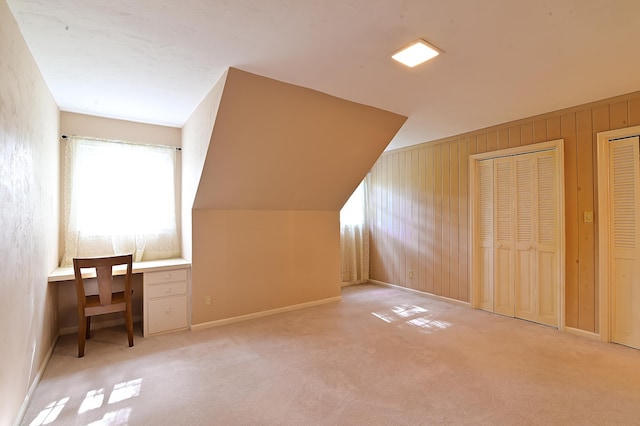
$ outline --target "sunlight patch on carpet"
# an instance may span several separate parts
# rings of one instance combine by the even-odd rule
[[[54,401],[47,405],[30,424],[30,426],[38,426],[50,424],[55,421],[66,404],[70,399],[70,397],[66,397],[56,401]]]
[[[405,324],[420,328],[421,332],[428,333],[445,329],[451,326],[451,323],[433,318],[433,315],[429,313],[427,309],[417,305],[412,305],[404,304],[395,306],[389,310],[391,311],[372,312],[373,315],[387,323],[399,322],[399,327]]]
[[[421,317],[417,318],[407,321],[408,324],[419,327],[425,329],[444,329],[448,328],[451,324],[443,321],[430,319],[430,318]]]
[[[91,423],[87,426],[123,426],[128,424],[132,408],[130,406],[125,408],[111,412],[105,414],[102,419]]]
[[[95,390],[92,390],[87,393],[78,411],[78,415],[94,409],[101,407],[104,399],[104,389],[103,388]]]
[[[113,390],[109,398],[108,404],[112,404],[118,402],[131,398],[139,396],[142,380],[141,378],[114,385]]]
[[[417,314],[428,312],[427,309],[414,305],[401,305],[393,308],[392,307],[392,311],[398,316],[402,318],[412,317]]]

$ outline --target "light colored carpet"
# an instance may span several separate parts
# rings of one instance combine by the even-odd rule
[[[61,337],[24,418],[23,424],[91,425],[533,425],[640,425],[640,351],[559,332],[552,328],[471,309],[399,289],[370,285],[343,288],[343,301],[302,310],[196,332],[185,332],[147,338],[136,335],[135,346],[128,349],[124,327],[96,330],[86,349],[86,357],[78,360],[75,335]]]

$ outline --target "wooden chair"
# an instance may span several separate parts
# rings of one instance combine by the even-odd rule
[[[124,312],[129,343],[129,347],[133,347],[133,326],[131,297],[132,293],[132,254],[116,256],[91,258],[74,258],[73,261],[78,303],[78,357],[84,357],[85,339],[90,339],[91,316],[117,312]],[[83,268],[94,268],[96,273],[98,288],[98,294],[87,294],[81,270]],[[126,265],[125,284],[124,291],[113,291],[113,266]]]

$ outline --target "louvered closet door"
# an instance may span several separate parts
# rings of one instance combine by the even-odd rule
[[[536,307],[537,289],[535,277],[536,253],[534,246],[534,214],[535,210],[534,191],[534,158],[532,154],[518,156],[514,158],[516,200],[514,225],[515,229],[515,278],[514,282],[515,294],[515,316],[532,321],[536,321]]]
[[[513,192],[512,171],[512,157],[494,159],[494,187],[495,203],[494,222],[495,226],[494,235],[495,240],[494,245],[494,312],[514,317],[513,255],[513,222],[512,211],[513,207],[512,196]]]
[[[640,179],[638,137],[610,141],[609,174],[610,246],[611,328],[612,341],[640,349],[640,278],[639,267],[640,261],[638,240],[640,241],[639,228],[637,218],[640,211],[639,202]]]
[[[493,312],[493,251],[494,191],[494,160],[484,160],[478,162],[477,175],[477,225],[478,239],[475,269],[476,273],[478,308]]]
[[[560,282],[559,245],[560,214],[558,205],[559,183],[556,150],[549,150],[479,161],[478,166],[478,221],[479,243],[476,268],[478,283],[478,307],[497,313],[554,326],[558,326],[558,303]]]
[[[559,221],[557,169],[555,151],[546,151],[514,157],[516,197],[515,216],[514,224],[516,236],[515,275],[515,317],[553,326],[558,326],[559,268]]]
[[[557,168],[555,151],[535,153],[535,178],[536,192],[534,229],[536,257],[537,306],[535,321],[549,325],[558,326],[559,270],[559,218]]]

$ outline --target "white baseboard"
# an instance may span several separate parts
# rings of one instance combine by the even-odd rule
[[[277,314],[311,307],[319,305],[341,301],[341,296],[339,296],[330,298],[294,305],[244,315],[213,321],[197,324],[191,324],[191,331],[196,331],[220,326],[233,323],[254,319]]]
[[[114,326],[125,325],[125,318],[114,319],[105,321],[91,321],[91,330],[95,330],[99,329],[112,327]],[[60,328],[59,335],[73,334],[78,332],[78,325],[70,327]],[[134,316],[133,319],[134,324],[141,322],[141,316]]]
[[[365,280],[367,281],[348,282],[341,282],[341,286],[342,288],[345,287],[357,285],[364,284],[365,284],[370,280]]]
[[[20,408],[13,424],[15,426],[20,425],[25,415],[31,398],[34,392],[39,384],[42,377],[55,348],[59,335],[54,340],[51,346],[48,350],[31,384]]]
[[[376,280],[370,279],[369,278],[369,282],[375,284],[390,287],[396,288],[398,289],[416,293],[432,298],[443,301],[467,307],[471,306],[469,302],[466,302],[455,299],[437,295],[405,287]]]

